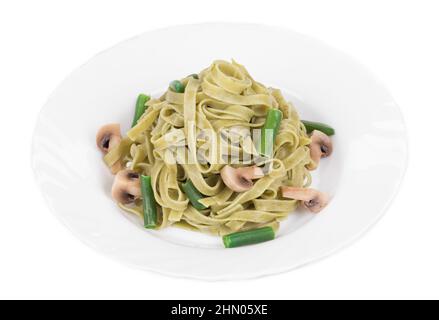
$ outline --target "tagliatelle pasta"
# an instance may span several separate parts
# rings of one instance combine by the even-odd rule
[[[230,62],[219,60],[195,76],[189,76],[180,80],[185,92],[179,92],[170,88],[160,97],[146,102],[146,110],[117,146],[111,149],[105,157],[105,162],[110,167],[120,161],[122,166],[140,174],[151,177],[151,184],[158,211],[158,229],[173,225],[219,235],[265,227],[278,228],[279,222],[297,208],[301,199],[287,199],[282,196],[281,187],[307,188],[312,182],[308,168],[313,162],[310,153],[311,140],[293,105],[285,100],[280,90],[267,87],[253,79],[245,68],[234,61]],[[240,192],[230,189],[220,173],[226,165],[235,168],[257,168],[259,176],[253,180],[250,188]],[[270,110],[279,110],[281,117],[280,125],[274,129],[275,141],[265,146],[268,151],[263,154],[264,147],[258,134],[263,128]],[[119,204],[122,209],[143,217],[142,200],[139,195],[131,204]],[[197,192],[202,197],[197,201],[201,209],[196,209],[187,192]],[[181,187],[190,180],[190,186]]]

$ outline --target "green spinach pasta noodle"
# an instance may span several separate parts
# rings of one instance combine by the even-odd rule
[[[291,199],[284,197],[281,191],[281,187],[308,188],[311,183],[310,168],[314,163],[311,157],[311,138],[293,105],[285,100],[280,90],[268,87],[254,80],[243,66],[235,62],[217,60],[199,73],[179,80],[185,92],[179,92],[170,88],[159,97],[147,100],[145,111],[127,133],[105,156],[104,160],[110,168],[128,169],[139,174],[151,177],[151,185],[158,212],[157,229],[176,226],[222,236],[232,233],[266,227],[277,230],[280,222],[295,210],[303,199]],[[253,179],[248,189],[238,192],[229,188],[221,173],[225,165],[233,168],[260,168],[258,179]],[[275,136],[270,151],[262,155],[260,134],[267,122],[267,114],[275,109],[281,120],[275,130]],[[132,203],[118,203],[122,209],[143,218],[142,199],[139,195]],[[198,200],[188,198],[189,191],[197,196]],[[196,207],[193,201],[198,201]]]

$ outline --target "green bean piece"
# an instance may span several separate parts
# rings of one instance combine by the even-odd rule
[[[318,130],[324,133],[329,136],[331,136],[335,134],[335,130],[331,127],[328,125],[323,123],[310,121],[304,120],[302,120],[302,122],[305,126],[307,133],[310,134],[315,130]]]
[[[141,189],[143,201],[144,226],[144,227],[148,229],[153,229],[157,227],[157,206],[154,195],[151,182],[151,177],[142,175],[141,178]]]
[[[265,156],[269,157],[273,157],[273,152],[275,140],[277,134],[279,130],[280,125],[282,118],[282,112],[277,109],[270,109],[267,114],[266,120],[261,132],[260,153]]]
[[[255,244],[267,241],[274,240],[275,236],[274,230],[270,227],[262,227],[264,228],[255,229],[247,231],[243,231],[230,234],[223,236],[223,243],[226,248],[233,248],[253,244]]]
[[[144,113],[147,107],[146,104],[146,102],[150,100],[150,96],[143,94],[139,94],[138,99],[137,97],[135,112],[133,121],[131,127],[134,127],[137,123],[140,118]]]
[[[178,80],[175,80],[171,82],[170,85],[171,90],[178,93],[184,93],[185,89],[185,87],[182,82]]]
[[[186,180],[188,181],[184,183],[181,186],[186,195],[194,208],[198,210],[203,210],[208,208],[203,205],[197,200],[203,199],[203,195],[198,191],[190,180]]]
[[[187,78],[191,77],[198,80],[199,78],[198,74],[194,74],[196,73],[192,74],[191,74],[187,76]]]

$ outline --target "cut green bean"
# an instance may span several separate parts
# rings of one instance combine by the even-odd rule
[[[274,230],[270,227],[262,227],[264,228],[255,229],[247,231],[243,231],[230,234],[223,236],[223,243],[226,248],[231,248],[253,244],[255,244],[267,241],[274,240],[275,236]]]
[[[282,112],[277,109],[270,109],[267,114],[266,120],[261,132],[260,153],[261,154],[268,157],[273,157],[273,151],[275,139],[279,129],[282,118]]]
[[[198,210],[203,210],[208,208],[199,202],[200,199],[203,199],[203,195],[198,191],[190,180],[188,180],[188,181],[182,184],[181,186],[186,195],[194,208]]]
[[[188,78],[191,77],[198,80],[199,78],[198,74],[191,74],[187,76]]]
[[[143,94],[139,94],[138,99],[137,97],[135,112],[132,124],[132,127],[134,127],[137,123],[140,118],[144,113],[147,107],[146,104],[146,102],[150,100],[150,96]]]
[[[170,86],[171,90],[178,93],[184,93],[185,89],[185,87],[182,82],[178,80],[175,80],[171,82],[169,86]]]
[[[323,123],[310,121],[304,120],[302,120],[302,122],[305,126],[307,133],[310,134],[315,130],[318,130],[324,133],[329,136],[331,136],[335,134],[335,130],[331,127],[328,125]]]
[[[157,227],[157,206],[154,195],[151,182],[151,177],[142,175],[141,178],[141,189],[143,201],[144,226],[144,227],[149,229],[153,229]]]

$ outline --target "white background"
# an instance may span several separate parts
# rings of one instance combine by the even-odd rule
[[[439,8],[437,1],[351,1],[258,1],[191,1],[129,1],[94,0],[56,1],[41,0],[37,1],[5,0],[0,3],[0,181],[0,298],[42,298],[249,299],[378,298],[439,298],[439,191],[437,186],[439,157]],[[409,133],[410,151],[409,167],[400,192],[387,214],[365,237],[336,255],[319,262],[288,273],[255,280],[211,283],[181,279],[176,279],[132,269],[97,254],[71,235],[48,210],[36,186],[30,166],[30,143],[38,112],[54,88],[73,70],[98,52],[134,35],[163,26],[206,21],[254,22],[284,26],[320,39],[352,55],[369,67],[388,87],[404,113]]]

